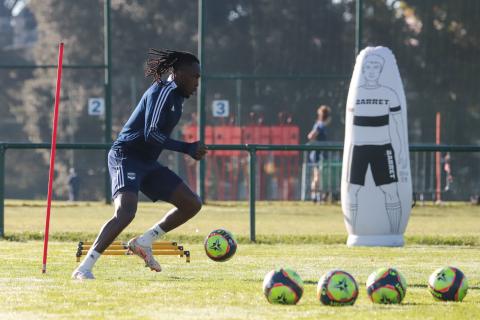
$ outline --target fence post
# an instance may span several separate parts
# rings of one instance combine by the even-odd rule
[[[111,104],[112,94],[112,81],[111,72],[112,68],[111,47],[111,0],[104,0],[104,62],[105,66],[104,73],[105,102],[105,143],[112,143],[112,108]],[[110,177],[108,167],[107,165],[105,172],[104,179],[104,186],[105,200],[106,204],[110,204],[111,200]],[[108,160],[108,149],[106,152],[106,157]]]
[[[0,238],[4,238],[4,185],[5,177],[4,179],[5,167],[5,153],[6,149],[4,145],[0,143]]]
[[[250,241],[254,242],[256,241],[255,228],[255,212],[256,190],[255,178],[256,176],[256,150],[255,146],[248,146],[249,156],[249,181],[250,191],[249,201],[250,215]]]
[[[205,109],[206,97],[206,84],[207,80],[205,72],[206,72],[205,56],[204,51],[205,41],[204,37],[206,26],[205,19],[206,11],[206,0],[198,0],[198,57],[200,61],[201,71],[201,75],[198,91],[197,109],[198,121],[198,139],[206,144],[205,137],[206,113]],[[204,203],[207,197],[205,193],[205,182],[206,174],[205,176],[206,168],[205,161],[203,159],[199,161],[197,169],[197,192]]]
[[[355,55],[358,55],[362,48],[363,42],[363,0],[357,0],[356,3],[356,15],[355,36]]]

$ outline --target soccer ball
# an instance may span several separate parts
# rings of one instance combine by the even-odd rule
[[[340,306],[353,305],[358,297],[358,285],[354,278],[347,272],[340,270],[332,270],[321,277],[318,283],[317,290],[317,297],[323,305]]]
[[[223,262],[229,260],[235,253],[237,248],[237,244],[232,234],[228,231],[224,229],[216,229],[209,234],[206,238],[204,242],[204,246],[207,256],[211,259],[215,261]]]
[[[290,305],[297,304],[303,294],[303,281],[297,273],[291,269],[287,268],[281,268],[279,269],[270,271],[265,277],[263,283],[263,292],[269,302],[273,304],[285,304]]]
[[[449,301],[462,301],[465,296],[466,296],[468,288],[468,281],[463,272],[458,269],[454,267],[444,267],[438,269],[433,272],[429,278],[428,285],[429,291],[436,300]]]
[[[366,284],[367,288],[367,292],[372,302],[383,304],[396,304],[401,303],[406,294],[407,284],[405,278],[396,270],[392,268],[380,268],[372,273],[368,278]]]

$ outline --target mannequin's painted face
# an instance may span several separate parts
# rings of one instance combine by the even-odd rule
[[[377,81],[382,71],[382,66],[379,62],[368,61],[364,63],[362,68],[362,72],[364,76],[367,81]]]

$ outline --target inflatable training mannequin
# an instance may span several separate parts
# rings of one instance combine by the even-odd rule
[[[346,108],[345,135],[342,174],[341,196],[345,223],[349,236],[346,245],[353,246],[403,246],[404,242],[403,236],[409,219],[412,200],[412,189],[409,158],[406,100],[396,61],[391,51],[384,47],[367,47],[358,54],[349,89]]]

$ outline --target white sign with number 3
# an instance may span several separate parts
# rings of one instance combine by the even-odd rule
[[[214,100],[212,105],[213,115],[215,117],[228,117],[229,115],[229,100]]]

